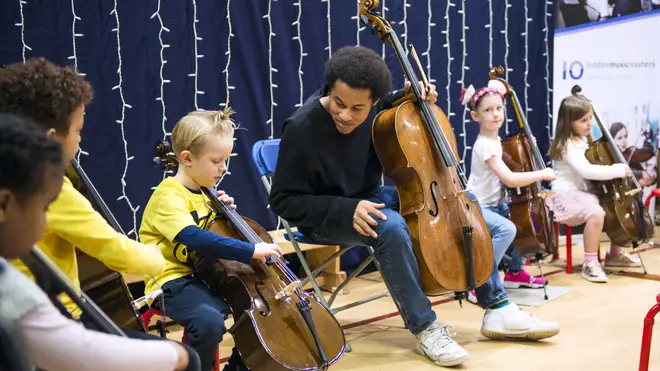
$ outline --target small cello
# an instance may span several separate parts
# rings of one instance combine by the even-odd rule
[[[637,248],[639,242],[645,242],[654,235],[654,227],[648,212],[644,207],[642,196],[643,190],[634,174],[629,176],[605,181],[593,182],[596,188],[600,203],[606,213],[603,229],[614,244],[623,246],[632,242],[633,248]],[[572,94],[586,100],[591,104],[594,117],[602,134],[601,138],[590,143],[585,155],[590,163],[599,165],[626,164],[627,162],[608,130],[604,126],[592,102],[581,94],[582,89],[578,84],[571,89]]]
[[[343,355],[346,344],[343,330],[334,316],[316,297],[304,291],[300,281],[282,258],[268,257],[266,263],[253,259],[250,265],[239,262],[200,256],[192,258],[195,273],[209,288],[213,294],[223,298],[229,306],[234,317],[234,324],[228,331],[233,337],[244,362],[252,371],[305,370],[325,370]],[[235,210],[218,200],[218,194],[213,188],[201,187],[202,191],[208,199],[215,216],[206,228],[209,232],[254,243],[273,242],[267,231],[257,223],[238,214]],[[177,168],[178,162],[168,143],[161,141],[156,144],[154,164],[170,171]]]
[[[428,296],[444,294],[449,291],[460,292],[468,291],[484,284],[492,272],[494,261],[492,240],[476,199],[464,188],[467,182],[459,167],[458,153],[455,135],[447,117],[439,107],[422,99],[422,89],[418,84],[418,79],[390,23],[377,12],[379,0],[361,0],[359,8],[360,19],[377,31],[382,42],[389,41],[393,47],[407,80],[412,82],[410,94],[396,102],[393,108],[380,112],[373,121],[372,135],[374,148],[387,176],[393,179],[399,194],[400,208],[399,213],[403,216],[410,231],[413,248],[420,271],[420,279],[423,292]],[[426,87],[428,83],[415,54],[416,61]]]
[[[510,198],[510,220],[517,226],[517,233],[514,242],[515,247],[522,256],[540,253],[544,255],[550,255],[558,245],[558,240],[553,225],[551,211],[546,207],[545,200],[551,193],[543,190],[541,182],[535,182],[527,186],[507,190]],[[521,131],[505,138],[501,141],[503,149],[506,164],[513,172],[526,172],[539,171],[546,168],[542,155],[535,141],[525,114],[520,110],[521,106],[516,93],[505,80],[495,76],[504,74],[504,69],[499,66],[490,69],[490,79],[500,81],[504,86],[506,90],[505,96],[510,97]]]

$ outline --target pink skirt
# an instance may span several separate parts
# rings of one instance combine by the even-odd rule
[[[553,212],[555,221],[572,227],[583,224],[593,215],[598,214],[604,218],[605,212],[599,203],[597,196],[588,192],[580,190],[575,190],[571,191],[560,191],[551,196],[546,199],[546,206]]]

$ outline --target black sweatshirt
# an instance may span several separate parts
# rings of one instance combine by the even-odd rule
[[[296,226],[304,233],[327,226],[352,226],[353,220],[352,216],[360,200],[371,197],[381,185],[382,174],[383,170],[372,144],[372,131],[373,121],[377,113],[392,106],[392,102],[403,96],[403,90],[393,92],[383,97],[371,111],[365,122],[349,134],[341,134],[336,128],[331,116],[318,100],[329,91],[325,85],[306,100],[304,105],[285,121],[280,145],[277,165],[270,195],[270,206],[275,213]]]

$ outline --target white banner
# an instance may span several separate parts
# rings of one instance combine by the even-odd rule
[[[556,30],[554,42],[553,133],[561,100],[571,94],[571,88],[578,83],[582,88],[582,93],[592,101],[597,110],[604,125],[610,132],[627,159],[630,166],[643,186],[645,198],[657,184],[658,125],[660,117],[660,32],[660,11],[655,10],[599,22],[594,22]],[[596,139],[602,135],[595,122],[593,134]]]

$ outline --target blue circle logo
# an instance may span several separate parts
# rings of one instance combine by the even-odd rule
[[[579,80],[583,76],[584,72],[584,68],[583,64],[579,61],[574,61],[570,63],[570,66],[567,66],[567,62],[565,60],[563,63],[563,79],[566,80],[568,75],[571,79],[575,80]]]

